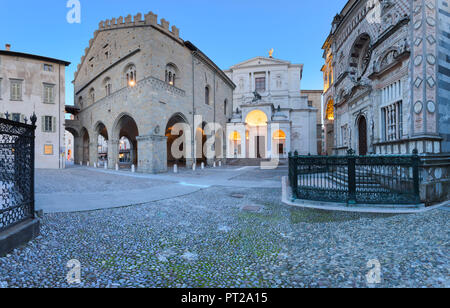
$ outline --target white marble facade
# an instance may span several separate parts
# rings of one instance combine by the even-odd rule
[[[227,152],[229,158],[287,158],[289,152],[297,151],[301,154],[308,155],[317,155],[317,114],[318,110],[308,105],[308,98],[301,95],[301,82],[303,70],[303,64],[295,64],[270,57],[257,57],[233,66],[225,73],[237,86],[233,94],[233,115],[227,125]]]

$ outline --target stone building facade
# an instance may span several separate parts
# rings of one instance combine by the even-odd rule
[[[301,82],[303,70],[303,64],[295,64],[270,57],[257,57],[233,66],[225,72],[236,85],[233,97],[233,114],[227,126],[228,150],[228,158],[287,158],[290,151],[297,151],[301,154],[317,154],[317,116],[318,110],[312,105],[308,105],[308,97],[301,94]]]
[[[421,188],[422,201],[431,202],[449,198],[450,184],[450,99],[450,43],[450,17],[448,0],[350,0],[332,22],[332,29],[323,47],[325,63],[323,68],[325,85],[324,101],[327,154],[346,154],[349,149],[354,149],[358,155],[377,154],[411,154],[416,148],[422,157]]]
[[[11,51],[8,44],[5,50],[0,50],[0,117],[4,117],[8,114],[9,119],[23,123],[25,119],[29,120],[34,111],[37,117],[35,147],[35,167],[39,169],[57,169],[65,167],[64,151],[64,117],[65,95],[65,67],[71,64],[61,60],[35,55]]]
[[[333,120],[325,119],[334,125],[334,149],[337,154],[344,154],[351,147],[359,154],[402,154],[411,153],[413,149],[418,149],[420,153],[433,153],[450,152],[449,139],[448,112],[449,108],[448,91],[448,73],[445,69],[448,65],[448,34],[448,4],[446,0],[418,1],[399,0],[395,1],[361,0],[351,0],[333,20],[331,33],[324,45],[324,56],[326,63],[324,67],[325,91],[324,108],[332,112],[324,114]]]
[[[136,166],[139,172],[157,173],[166,171],[170,163],[185,163],[189,166],[201,160],[211,164],[216,159],[223,159],[225,151],[225,145],[222,139],[227,120],[232,114],[232,105],[234,84],[211,60],[190,42],[180,38],[179,30],[176,26],[169,27],[169,22],[162,18],[158,24],[158,16],[150,12],[142,18],[141,14],[102,21],[85,51],[74,77],[75,97],[75,107],[68,107],[68,111],[76,115],[74,119],[67,121],[67,128],[75,135],[75,162],[93,165],[99,163],[99,134],[107,141],[107,160],[109,168],[114,168],[119,162],[121,140],[125,138],[130,142],[129,161]],[[177,147],[182,153],[183,158],[172,154],[173,143],[182,136],[185,142]],[[206,158],[203,151],[206,140],[212,140],[210,147],[216,153],[211,157]],[[187,125],[181,130],[175,128],[176,124]],[[218,123],[220,127],[208,127],[214,123]]]
[[[324,128],[323,124],[324,122],[322,116],[322,102],[323,90],[302,90],[301,92],[302,96],[306,99],[308,103],[308,107],[312,107],[318,110],[317,115],[317,155],[324,155]]]

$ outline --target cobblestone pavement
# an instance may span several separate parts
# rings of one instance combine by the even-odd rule
[[[71,286],[80,287],[368,287],[366,276],[370,269],[367,265],[369,260],[376,259],[381,263],[381,287],[450,287],[449,274],[449,212],[438,210],[416,215],[366,215],[295,209],[282,205],[280,201],[280,189],[210,187],[187,196],[130,207],[80,213],[58,214],[46,214],[42,221],[42,234],[38,239],[0,259],[0,287],[67,287],[66,276],[69,270],[66,266],[69,260],[76,259],[81,262],[81,284]]]

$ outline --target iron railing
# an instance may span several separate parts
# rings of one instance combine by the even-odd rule
[[[9,120],[7,115],[7,119],[0,118],[0,232],[30,218],[34,218],[35,212],[34,185],[34,152],[36,115],[31,116],[32,125],[30,125]]]
[[[420,204],[419,177],[419,171],[420,159],[416,150],[413,155],[390,156],[355,156],[351,149],[347,156],[300,156],[296,153],[289,155],[289,177],[294,199],[302,199],[306,200],[347,203],[350,205],[359,203],[364,204]]]

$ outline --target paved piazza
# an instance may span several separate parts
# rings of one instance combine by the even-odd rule
[[[183,169],[179,175],[133,175],[129,173],[76,168],[60,171],[37,171],[37,193],[39,197],[54,190],[56,195],[71,191],[77,192],[79,205],[87,200],[83,195],[98,191],[102,195],[119,191],[124,194],[167,187],[173,191],[181,187],[190,187],[193,191],[178,197],[179,192],[174,192],[174,197],[132,206],[83,212],[45,214],[42,220],[42,234],[37,239],[0,260],[0,286],[19,287],[66,287],[67,262],[72,259],[80,260],[82,280],[81,287],[353,287],[367,287],[368,260],[377,259],[381,265],[381,287],[449,287],[449,211],[438,210],[414,215],[368,215],[293,209],[281,203],[279,178],[287,172],[286,166],[269,172],[253,168],[227,167],[194,172]],[[220,185],[202,185],[213,177]],[[253,179],[259,179],[259,187]]]

